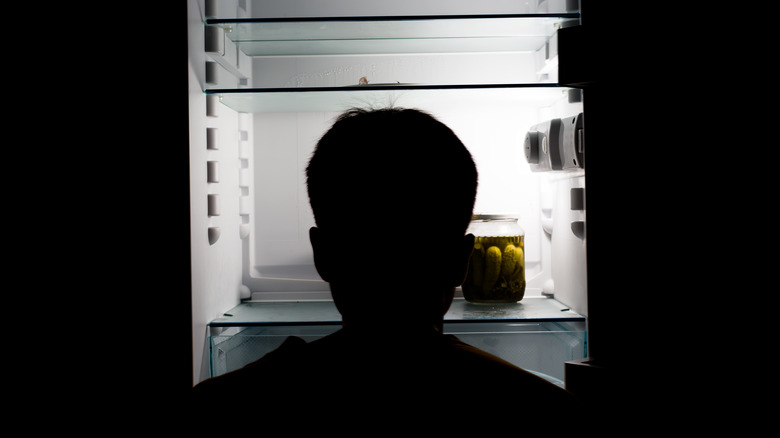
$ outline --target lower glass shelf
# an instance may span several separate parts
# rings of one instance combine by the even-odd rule
[[[470,303],[462,299],[456,299],[445,316],[444,333],[456,335],[462,341],[502,358],[522,368],[542,375],[557,384],[564,379],[564,362],[587,357],[586,319],[554,299],[533,297],[514,304],[483,305]],[[210,323],[210,368],[212,377],[243,367],[279,347],[288,336],[297,336],[309,342],[340,330],[341,317],[332,301],[308,302],[250,302],[240,304]],[[392,325],[399,321],[383,321],[384,324]]]
[[[522,323],[491,322],[475,323],[445,323],[444,330],[446,334],[453,334],[464,342],[502,358],[522,368],[540,375],[556,384],[562,384],[564,377],[564,365],[566,361],[581,359],[587,356],[585,321],[543,321]],[[340,325],[309,325],[305,326],[266,326],[232,327],[210,336],[210,376],[217,376],[240,368],[260,358],[279,347],[288,336],[296,336],[310,342],[333,333],[340,329]]]
[[[208,324],[213,328],[291,325],[297,326],[314,325],[328,325],[341,326],[341,317],[333,301],[246,301],[224,313],[222,317],[216,318]],[[492,322],[521,323],[528,322],[585,322],[585,317],[572,311],[566,306],[554,299],[542,297],[527,297],[518,303],[506,304],[473,304],[461,298],[454,299],[444,318],[444,323],[469,323]],[[387,306],[402,306],[388,301]],[[389,325],[395,321],[386,321]],[[400,308],[399,314],[403,313]]]

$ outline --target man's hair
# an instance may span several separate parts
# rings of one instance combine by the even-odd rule
[[[464,235],[471,218],[476,195],[478,174],[471,154],[451,129],[427,113],[414,109],[387,108],[374,110],[354,109],[342,114],[319,141],[306,169],[308,195],[317,227],[326,230],[367,233],[381,228],[382,235],[400,237],[414,231],[423,235],[440,236]]]

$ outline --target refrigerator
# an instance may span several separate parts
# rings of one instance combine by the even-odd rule
[[[518,303],[506,305],[473,304],[464,299],[460,288],[445,321],[445,331],[560,385],[587,393],[599,379],[594,353],[601,351],[606,363],[612,352],[609,330],[598,331],[610,322],[606,304],[593,297],[592,263],[590,146],[591,110],[600,111],[594,79],[601,76],[588,50],[597,33],[588,31],[588,5],[575,0],[508,1],[335,1],[187,0],[191,310],[193,383],[238,368],[272,350],[289,334],[312,340],[338,330],[340,321],[325,284],[314,270],[307,230],[314,224],[305,189],[303,170],[317,140],[341,112],[352,107],[403,107],[423,109],[451,127],[473,155],[480,177],[474,213],[512,215],[525,230],[526,296]],[[396,297],[387,297],[388,305],[399,305]]]

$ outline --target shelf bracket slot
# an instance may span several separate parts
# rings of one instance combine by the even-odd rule
[[[220,26],[212,25],[205,25],[205,51],[209,58],[220,65],[231,74],[237,78],[246,80],[250,76],[249,71],[251,67],[251,63],[249,57],[241,51],[237,45],[225,35],[231,31],[231,27],[224,28]]]

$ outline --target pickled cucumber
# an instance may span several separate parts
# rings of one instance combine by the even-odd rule
[[[516,247],[510,243],[505,247],[502,258],[501,267],[501,275],[503,278],[508,280],[509,278],[513,277],[520,265],[518,258],[517,260]]]
[[[468,301],[493,303],[504,302],[516,302],[522,299],[525,289],[525,274],[524,243],[523,236],[502,237],[476,237],[475,244],[466,280],[462,285],[464,296]]]
[[[492,289],[499,277],[501,269],[501,264],[502,254],[500,249],[495,246],[490,246],[486,252],[485,257],[485,263],[484,276],[482,285],[482,289],[486,291]]]
[[[514,247],[515,257],[518,262],[516,266],[516,269],[508,279],[509,287],[510,289],[515,290],[524,289],[525,285],[525,277],[524,254],[523,249],[519,247]]]

